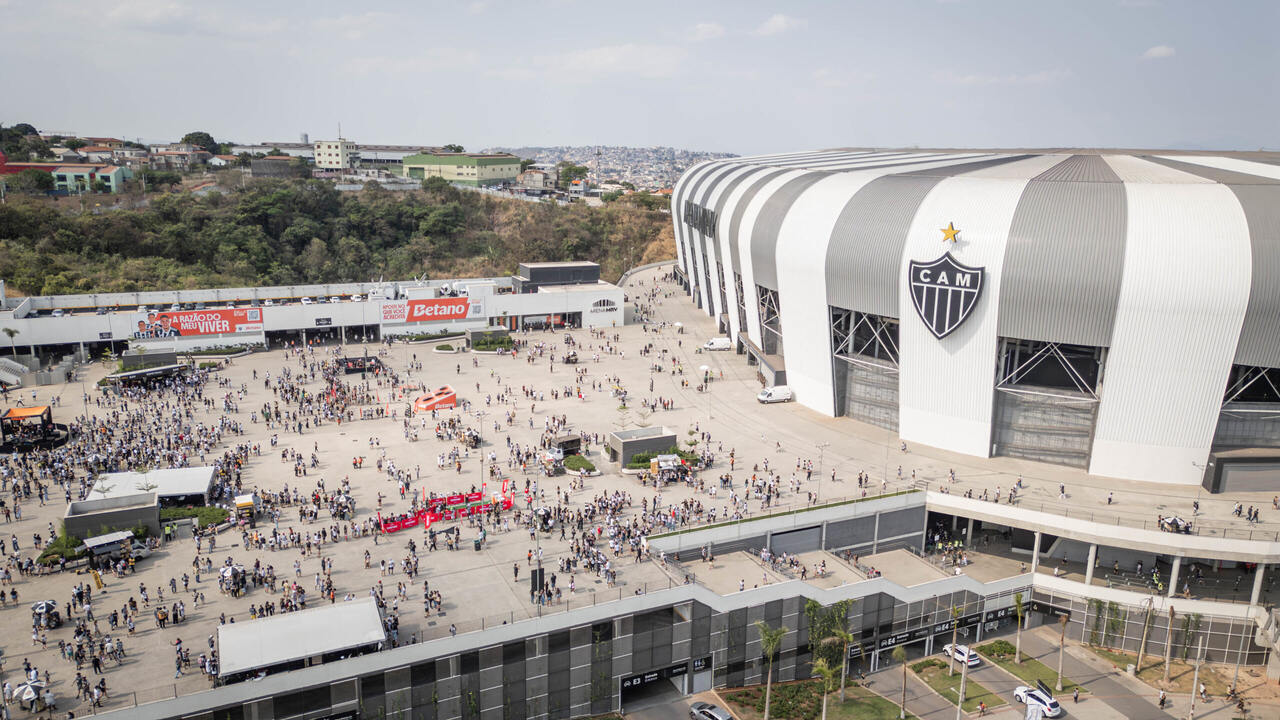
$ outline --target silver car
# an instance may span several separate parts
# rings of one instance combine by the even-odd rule
[[[691,705],[689,713],[691,720],[733,720],[732,715],[725,710],[715,705],[704,702],[696,702]]]

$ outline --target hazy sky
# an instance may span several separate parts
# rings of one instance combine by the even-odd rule
[[[42,130],[170,141],[195,128],[238,142],[333,138],[341,121],[344,136],[363,143],[498,145],[662,145],[745,154],[839,146],[1051,146],[1280,148],[1280,0],[950,0],[847,0],[834,2],[489,0],[449,2],[210,1],[0,0],[0,123],[31,122]]]

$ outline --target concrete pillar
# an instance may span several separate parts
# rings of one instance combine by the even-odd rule
[[[1265,564],[1259,563],[1256,568],[1254,582],[1251,596],[1250,605],[1253,606],[1257,605],[1260,597],[1265,571]]]
[[[1097,556],[1097,544],[1091,544],[1088,557],[1085,578],[1085,583],[1088,585],[1092,583]]]
[[[1182,557],[1180,556],[1175,556],[1172,567],[1167,595],[1171,597],[1175,596]]]
[[[341,341],[345,346],[346,342],[345,325],[340,326],[341,337]]]
[[[826,541],[827,527],[828,523],[824,522],[821,526],[820,549],[825,550],[826,548]]]
[[[1037,571],[1038,567],[1042,536],[1041,531],[1036,531],[1034,535],[1034,540],[1032,556],[1031,571],[1033,573]]]
[[[958,515],[953,515],[952,517],[951,530],[954,534],[958,529],[958,522],[959,518]]]
[[[880,519],[880,513],[875,513],[875,523],[873,533],[873,543],[872,554],[878,553],[878,539]],[[923,547],[921,549],[923,552]]]
[[[971,548],[975,546],[973,538],[974,524],[974,519],[969,517],[966,532],[966,546]]]

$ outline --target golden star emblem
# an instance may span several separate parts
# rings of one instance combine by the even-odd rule
[[[949,223],[948,228],[942,228],[941,231],[944,235],[944,241],[950,241],[953,243],[957,242],[957,236],[960,231],[954,228],[953,223]]]

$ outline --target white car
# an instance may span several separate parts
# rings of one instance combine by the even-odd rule
[[[732,340],[727,337],[714,337],[702,345],[703,349],[711,351],[724,351],[731,350],[733,346]]]
[[[270,307],[275,305],[273,298],[268,298],[263,301],[263,306]]]
[[[1017,701],[1032,707],[1038,707],[1041,711],[1044,718],[1058,718],[1062,713],[1062,709],[1057,700],[1050,695],[1039,689],[1026,686],[1018,686],[1014,691],[1013,695]]]
[[[62,317],[65,315],[65,311],[62,309],[54,309],[51,314],[52,317]]]
[[[328,301],[330,303],[335,303],[333,304],[340,303],[342,299],[338,296],[331,296]]]
[[[362,302],[365,298],[359,294],[355,294],[350,297],[349,302]]]
[[[314,304],[314,300],[309,297],[304,297],[299,301],[303,305],[309,305]]]
[[[224,305],[226,309],[233,309],[236,307],[235,306],[234,302],[228,302]]]
[[[966,664],[970,667],[977,667],[981,662],[980,658],[977,652],[970,649],[964,645],[953,645],[949,643],[943,647],[943,654],[952,657],[956,660]]]

